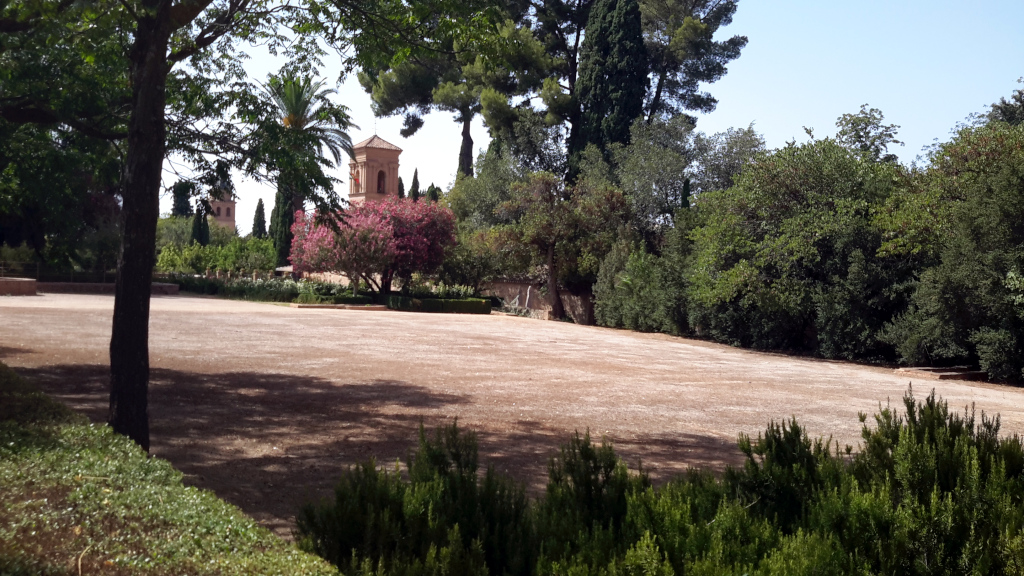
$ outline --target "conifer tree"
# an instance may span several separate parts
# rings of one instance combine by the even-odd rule
[[[251,234],[253,238],[266,238],[267,234],[265,218],[265,211],[262,197],[258,201],[254,217],[253,225]]]
[[[192,208],[190,198],[195,189],[195,184],[184,180],[179,180],[172,188],[173,201],[171,213],[172,217],[186,217],[192,215]]]
[[[648,85],[648,57],[644,44],[638,0],[597,0],[590,13],[581,53],[580,73],[576,88],[581,108],[581,125],[578,136],[570,145],[570,165],[578,164],[579,156],[590,143],[604,150],[612,143],[628,143],[631,124],[643,114],[644,99]]]
[[[401,198],[405,198],[406,196],[404,183],[401,177],[399,177],[398,180],[398,197]]]
[[[205,246],[209,244],[210,238],[210,232],[206,212],[200,208],[196,210],[192,220],[192,225],[191,238],[192,242]]]
[[[292,196],[283,185],[279,184],[275,200],[275,207],[272,211],[270,229],[270,236],[273,241],[277,255],[277,266],[287,266],[291,248],[292,236],[291,229],[294,219],[294,212],[292,208]]]
[[[430,201],[435,203],[439,201],[440,189],[431,183],[427,191],[427,196]]]
[[[418,176],[418,169],[415,169],[413,179],[410,188],[409,192],[409,196],[415,203],[420,197],[419,183]]]

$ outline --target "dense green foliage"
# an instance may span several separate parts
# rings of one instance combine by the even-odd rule
[[[39,392],[0,363],[0,511],[0,573],[7,575],[124,574],[209,574],[224,575],[337,574],[333,568],[316,557],[302,553],[209,492],[182,485],[182,475],[163,459],[151,458],[128,439],[112,432],[108,427],[95,425]]]
[[[276,253],[272,242],[268,239],[234,237],[225,245],[209,244],[205,246],[198,243],[182,245],[169,244],[162,249],[157,260],[156,269],[162,272],[203,274],[208,271],[263,272],[273,270],[276,260]]]
[[[640,236],[625,235],[604,260],[595,287],[597,321],[603,325],[705,337],[740,346],[804,351],[829,358],[935,365],[976,365],[999,381],[1024,378],[1024,321],[1019,304],[1020,290],[1016,280],[1024,264],[1024,128],[997,121],[961,129],[952,140],[933,149],[926,167],[902,167],[886,149],[895,142],[895,127],[883,125],[880,111],[866,107],[840,118],[838,136],[751,155],[727,187],[704,187],[689,207],[679,203],[671,221],[663,215],[672,204],[638,186],[644,179],[622,177],[639,159],[624,154],[617,169],[632,201],[634,228]],[[678,132],[679,153],[663,147],[662,157],[686,159],[686,132]],[[664,193],[680,186],[667,178],[652,187]],[[658,149],[643,143],[649,155],[657,157]]]
[[[418,450],[407,460],[406,471],[379,468],[371,461],[347,472],[335,488],[335,498],[304,507],[297,519],[301,547],[319,554],[349,574],[710,574],[1020,574],[1024,564],[1024,450],[1018,437],[999,437],[999,418],[952,413],[934,394],[919,402],[909,392],[904,399],[905,413],[886,407],[863,430],[863,448],[855,453],[824,440],[811,440],[796,421],[773,423],[757,438],[741,436],[738,444],[746,462],[718,479],[706,472],[692,472],[655,489],[642,471],[630,471],[608,444],[595,445],[588,435],[575,434],[550,463],[546,493],[534,502],[526,499],[522,487],[489,470],[479,473],[475,436],[450,425],[429,436],[421,430]]]

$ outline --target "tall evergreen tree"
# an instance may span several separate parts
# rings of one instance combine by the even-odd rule
[[[415,203],[420,197],[419,183],[418,176],[418,169],[415,169],[413,179],[410,188],[409,192],[409,196]]]
[[[427,190],[427,198],[432,202],[438,202],[440,197],[440,189],[431,183]]]
[[[275,201],[275,207],[272,211],[270,229],[270,236],[273,241],[277,255],[277,266],[287,266],[290,253],[292,238],[291,228],[294,222],[294,212],[292,208],[292,198],[286,187],[279,184]]]
[[[570,173],[575,172],[580,155],[587,145],[594,144],[603,150],[611,143],[628,143],[631,125],[643,112],[644,100],[648,84],[648,57],[644,44],[639,3],[635,0],[597,0],[590,13],[581,53],[580,75],[576,88],[581,110],[581,126],[576,138],[569,143],[570,161]]]
[[[192,221],[192,225],[191,238],[192,242],[205,246],[209,244],[210,238],[210,231],[206,213],[201,208],[195,211]]]
[[[262,198],[260,198],[256,208],[251,235],[255,238],[266,238],[267,235],[264,204]]]
[[[195,184],[184,180],[179,180],[172,188],[173,203],[172,205],[171,216],[176,217],[187,217],[192,215],[191,197],[195,191]]]
[[[401,177],[399,177],[398,180],[398,197],[400,198],[404,198],[406,197],[405,186],[403,181]]]

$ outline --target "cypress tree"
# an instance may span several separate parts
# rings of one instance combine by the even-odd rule
[[[409,192],[409,196],[415,203],[420,197],[419,183],[418,176],[418,169],[415,169],[413,179],[410,188]]]
[[[439,195],[440,189],[431,183],[427,191],[427,196],[430,201],[435,203],[439,201]]]
[[[254,217],[254,218],[251,236],[255,238],[265,238],[267,234],[265,218],[265,211],[262,198],[259,198]]]
[[[187,181],[179,180],[172,188],[173,203],[172,205],[171,216],[176,217],[186,217],[192,215],[192,208],[190,198],[195,189],[195,184]]]
[[[405,193],[405,188],[404,183],[401,177],[399,177],[398,180],[398,197],[401,198],[405,198],[406,194]]]
[[[210,231],[206,213],[201,209],[195,211],[192,221],[191,240],[203,246],[208,246],[210,239]]]
[[[588,144],[594,144],[605,151],[610,143],[628,143],[631,125],[643,112],[644,97],[647,89],[649,64],[642,33],[640,8],[637,0],[597,0],[590,13],[581,53],[580,71],[576,89],[581,108],[581,131],[570,151],[570,165],[578,164],[579,156]]]
[[[279,183],[271,223],[271,235],[277,254],[277,266],[287,266],[290,254],[292,239],[291,227],[294,221],[294,213],[292,209],[292,198],[286,186]]]

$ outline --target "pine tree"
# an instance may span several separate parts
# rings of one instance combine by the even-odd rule
[[[590,13],[582,48],[579,78],[576,88],[581,108],[581,126],[579,137],[570,145],[570,163],[576,165],[586,145],[595,144],[604,151],[612,143],[628,143],[631,124],[642,115],[645,95],[648,85],[648,60],[642,33],[640,8],[637,0],[597,0]]]
[[[171,213],[172,217],[187,217],[192,215],[192,208],[190,199],[195,190],[195,184],[184,180],[179,180],[172,188],[173,201]]]
[[[420,196],[419,184],[418,175],[418,169],[415,169],[413,179],[410,188],[409,193],[409,197],[415,202],[419,200]]]
[[[406,194],[405,193],[405,188],[404,183],[401,177],[399,177],[398,180],[398,197],[401,198],[405,198]]]
[[[284,185],[279,183],[275,203],[275,207],[272,214],[270,235],[277,253],[277,266],[286,266],[290,255],[292,239],[291,227],[294,221],[294,213],[292,209],[292,196]]]
[[[262,198],[259,198],[255,213],[251,235],[254,238],[266,238],[267,234],[265,218],[265,211]]]

